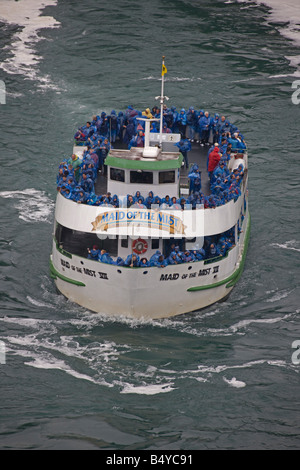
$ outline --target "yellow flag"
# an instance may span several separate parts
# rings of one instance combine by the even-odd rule
[[[167,74],[167,69],[165,65],[163,63],[162,68],[162,77],[166,72]]]

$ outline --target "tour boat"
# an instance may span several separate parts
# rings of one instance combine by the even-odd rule
[[[98,172],[94,188],[94,197],[109,193],[118,196],[118,205],[109,200],[98,204],[80,203],[58,190],[56,202],[52,253],[50,257],[50,272],[59,291],[72,302],[92,311],[111,316],[151,319],[170,317],[202,309],[227,297],[241,276],[244,266],[250,233],[250,216],[248,208],[248,149],[232,148],[225,165],[228,175],[240,175],[239,184],[230,186],[237,191],[221,203],[218,196],[210,200],[211,182],[207,172],[208,146],[202,146],[197,142],[191,142],[191,149],[188,153],[189,169],[184,168],[183,156],[177,145],[183,140],[179,132],[164,133],[162,116],[165,108],[164,79],[166,68],[163,60],[160,104],[160,118],[135,117],[143,128],[144,138],[143,146],[129,148],[119,141],[114,142],[105,160],[105,174]],[[194,167],[201,174],[201,191],[194,191],[191,173]],[[76,142],[72,153],[82,160],[86,147],[85,142]],[[151,190],[153,194],[152,207],[144,203]],[[159,132],[149,132],[153,122],[159,123]],[[137,192],[141,199],[128,203],[128,194],[134,197]],[[165,196],[174,197],[172,205]],[[198,203],[191,203],[195,198]]]

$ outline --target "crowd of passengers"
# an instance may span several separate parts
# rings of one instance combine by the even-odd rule
[[[243,137],[236,126],[231,123],[225,116],[221,116],[216,113],[212,117],[208,111],[194,109],[194,107],[190,107],[187,111],[183,108],[178,112],[174,106],[169,108],[164,104],[163,111],[163,133],[180,133],[183,140],[187,139],[191,142],[197,141],[201,146],[209,145],[210,132],[212,136],[213,143],[220,143],[223,135],[231,142],[235,148],[245,149],[246,147]],[[97,146],[99,138],[103,141],[105,139],[112,143],[118,141],[123,142],[129,146],[136,145],[143,146],[143,139],[137,139],[143,133],[145,126],[144,121],[140,121],[139,118],[160,119],[160,109],[156,106],[152,108],[151,112],[149,108],[142,112],[133,108],[132,106],[128,106],[125,112],[120,111],[118,114],[113,109],[109,115],[103,111],[100,115],[93,116],[91,120],[77,130],[74,136],[75,140],[80,144],[85,145]],[[151,122],[151,132],[159,132],[159,122]]]
[[[100,250],[95,244],[92,249],[88,249],[88,259],[114,265],[132,267],[153,267],[151,266],[162,267],[210,259],[226,255],[227,251],[235,245],[234,241],[235,237],[233,228],[215,239],[215,237],[206,237],[202,248],[191,250],[181,250],[179,245],[173,244],[170,249],[170,253],[165,256],[158,250],[153,254],[149,260],[145,257],[140,257],[136,254],[133,253],[127,256],[125,260],[119,256],[115,261],[105,249]]]
[[[112,147],[111,142],[118,140],[128,143],[128,147],[144,145],[144,134],[143,121],[138,122],[138,117],[159,117],[159,108],[153,108],[151,113],[148,107],[142,114],[130,106],[124,113],[120,112],[117,117],[115,110],[108,116],[103,112],[78,130],[74,137],[77,142],[87,146],[82,159],[74,154],[60,163],[57,179],[57,189],[63,196],[76,202],[97,206],[129,207],[133,205],[149,208],[154,204],[171,206],[195,208],[197,204],[203,204],[205,208],[213,208],[224,204],[232,199],[236,200],[241,193],[240,186],[244,174],[243,165],[229,173],[228,162],[233,151],[243,152],[246,147],[244,140],[237,128],[222,116],[215,114],[214,118],[210,118],[209,113],[202,111],[197,112],[191,107],[187,113],[182,109],[180,113],[176,113],[175,108],[165,108],[164,117],[163,132],[181,132],[182,139],[176,144],[183,155],[187,167],[188,165],[188,153],[195,136],[201,136],[199,142],[204,145],[208,142],[207,132],[212,132],[213,142],[207,153],[207,168],[210,179],[211,194],[207,196],[201,192],[201,172],[197,164],[192,164],[189,170],[190,193],[188,198],[165,195],[164,199],[156,196],[150,191],[146,199],[138,192],[133,195],[127,194],[127,201],[120,201],[117,195],[106,194],[100,195],[95,195],[95,185],[98,173],[105,173],[106,169],[104,163],[107,155]],[[191,123],[190,114],[194,115],[195,125]],[[203,122],[207,122],[208,131],[204,130]],[[152,127],[156,133],[155,123],[152,123]],[[189,139],[185,138],[188,132]],[[131,129],[129,134],[128,127]]]

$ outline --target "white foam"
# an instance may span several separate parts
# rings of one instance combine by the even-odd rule
[[[293,290],[285,290],[278,292],[275,290],[273,291],[268,291],[265,293],[270,294],[275,294],[270,298],[265,300],[268,302],[270,302],[272,303],[280,300],[287,297],[292,291]]]
[[[175,389],[171,386],[174,384],[154,384],[135,386],[126,383],[123,389],[120,393],[125,394],[130,394],[130,393],[146,395],[153,395],[161,393],[166,393],[171,391]]]
[[[226,383],[227,383],[231,386],[237,388],[242,388],[246,386],[246,383],[238,380],[234,377],[231,379],[226,379],[224,376],[223,378]]]
[[[292,250],[295,251],[300,252],[300,248],[299,248],[296,246],[294,246],[300,243],[296,240],[291,240],[284,243],[272,243],[271,246],[273,246],[281,248],[288,250]]]
[[[29,296],[27,296],[28,301],[33,305],[39,307],[43,307],[50,308],[54,309],[55,307],[50,304],[47,304],[43,302],[37,300]]]
[[[258,360],[250,361],[242,364],[232,365],[225,365],[227,364],[216,366],[207,366],[199,365],[196,372],[201,373],[207,373],[211,374],[214,373],[218,374],[223,372],[227,370],[238,369],[251,368],[256,366],[259,365],[267,364],[272,366],[283,367],[288,367],[288,364],[286,362],[279,360],[264,360],[260,359]]]
[[[257,5],[264,5],[270,8],[270,13],[267,18],[267,23],[285,23],[284,25],[275,27],[280,33],[280,34],[293,42],[295,46],[300,47],[300,15],[299,0],[254,0]],[[300,76],[300,56],[285,57],[290,61],[290,65],[297,70],[290,76]],[[240,3],[248,4],[249,0],[236,0]],[[274,78],[281,77],[281,75],[275,75],[269,78]],[[252,0],[249,3],[253,4]]]
[[[42,29],[49,28],[54,28],[60,26],[60,23],[51,16],[41,16],[42,10],[48,6],[55,6],[58,0],[21,0],[17,1],[7,0],[0,0],[0,20],[6,23],[20,26],[22,29],[14,34],[12,41],[5,49],[9,51],[9,57],[0,63],[0,67],[8,73],[13,74],[21,74],[26,76],[26,78],[39,81],[41,87],[57,88],[50,84],[50,78],[46,76],[40,76],[37,66],[42,57],[38,56],[34,45],[43,38],[38,32]]]
[[[7,198],[11,198],[15,201],[14,206],[19,212],[19,218],[27,222],[43,222],[52,223],[52,217],[51,217],[54,207],[54,202],[46,196],[44,192],[31,188],[27,189],[14,191],[4,191],[0,192],[0,197]]]
[[[202,80],[200,77],[165,77],[164,80],[166,81],[173,82],[179,82],[183,81],[188,82],[192,82]],[[145,77],[138,79],[141,80],[161,80],[161,77],[155,76],[147,76],[149,77]]]

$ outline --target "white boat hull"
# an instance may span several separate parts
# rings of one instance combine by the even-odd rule
[[[53,251],[50,262],[50,269],[58,290],[70,300],[92,311],[111,316],[124,316],[134,318],[152,319],[170,317],[204,308],[227,297],[242,273],[249,239],[250,227],[250,217],[247,212],[238,244],[228,252],[226,256],[214,262],[201,261],[160,268],[156,267],[134,268],[106,264],[73,255],[67,255],[53,243]]]

